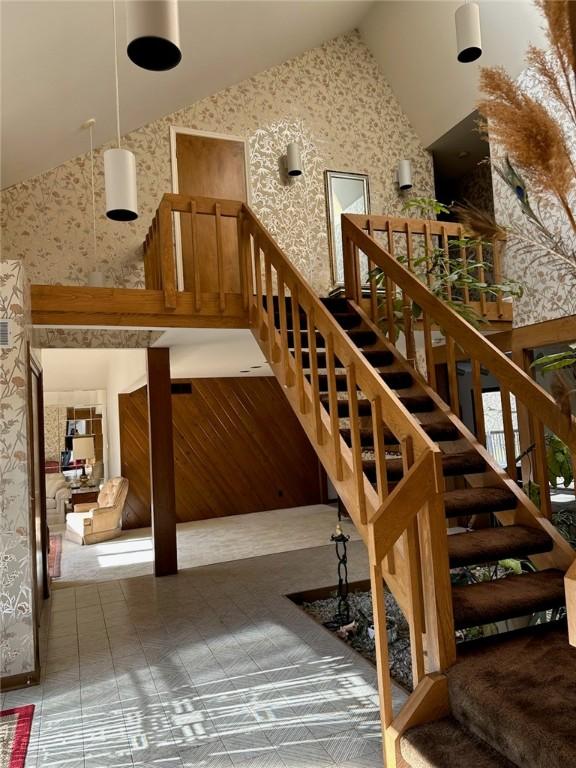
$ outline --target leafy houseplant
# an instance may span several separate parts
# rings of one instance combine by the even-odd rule
[[[549,479],[550,483],[555,490],[558,486],[557,479],[561,476],[565,488],[569,487],[574,477],[570,452],[567,446],[558,438],[554,435],[550,434],[546,436],[546,451]]]
[[[485,321],[472,306],[464,301],[464,289],[468,289],[468,294],[475,297],[505,295],[522,296],[522,289],[519,283],[513,281],[497,284],[488,282],[481,276],[492,271],[492,265],[486,261],[478,261],[466,257],[469,252],[476,253],[479,245],[488,250],[492,244],[484,240],[465,236],[460,238],[449,238],[446,251],[443,247],[431,246],[427,252],[415,255],[411,261],[411,272],[449,307],[475,327],[479,327]],[[438,214],[451,212],[449,208],[434,198],[419,197],[408,200],[403,204],[403,212],[417,215],[432,222]],[[404,330],[404,318],[405,300],[395,293],[392,301],[397,335]],[[371,273],[379,290],[385,295],[381,303],[386,304],[386,275],[380,267],[376,267]],[[417,304],[408,298],[411,316],[416,320],[421,318],[422,310]],[[406,254],[398,254],[396,258],[400,264],[407,266],[408,260]]]

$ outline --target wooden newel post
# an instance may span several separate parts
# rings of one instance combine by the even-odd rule
[[[344,281],[346,298],[350,299],[358,303],[359,299],[358,292],[358,283],[355,254],[355,244],[345,231],[347,226],[345,218],[343,216],[342,223],[343,253]]]
[[[176,278],[174,245],[172,223],[172,210],[170,202],[164,199],[160,202],[159,211],[159,241],[160,261],[162,281],[162,286],[164,293],[164,301],[166,309],[175,309],[177,303],[176,290]]]
[[[154,572],[156,576],[173,575],[178,572],[177,561],[176,515],[175,482],[170,366],[170,349],[157,347],[147,349],[147,379],[150,473],[152,530],[154,553]]]

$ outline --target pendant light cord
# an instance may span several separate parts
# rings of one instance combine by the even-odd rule
[[[96,225],[95,187],[94,172],[94,160],[93,137],[93,126],[92,123],[89,127],[90,143],[91,171],[91,183],[92,203],[93,225],[93,240],[94,262],[96,264],[97,248]]]
[[[113,16],[114,44],[114,60],[115,82],[116,104],[116,116],[117,138],[118,148],[121,148],[120,121],[119,83],[118,68],[117,41],[117,30],[116,7],[116,0],[112,0]]]

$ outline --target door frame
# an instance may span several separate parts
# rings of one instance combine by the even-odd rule
[[[247,203],[251,206],[252,195],[250,175],[250,162],[248,141],[246,137],[229,134],[222,134],[210,131],[193,129],[181,126],[171,125],[169,129],[171,168],[171,178],[172,192],[178,194],[179,190],[176,148],[177,134],[184,134],[227,141],[241,142],[244,146],[245,171]],[[182,257],[182,242],[181,237],[180,214],[175,214],[174,230],[175,236],[175,252],[177,283],[178,291],[184,291],[184,277]]]
[[[40,673],[39,638],[38,634],[43,604],[39,600],[37,564],[37,551],[40,546],[43,572],[42,591],[43,600],[49,596],[48,559],[48,535],[46,509],[44,435],[43,375],[42,367],[34,356],[28,342],[27,355],[28,360],[27,371],[28,384],[27,403],[27,416],[29,468],[28,486],[29,500],[29,539],[32,546],[32,561],[31,565],[32,585],[31,593],[35,665],[32,681],[37,679]],[[38,459],[39,467],[35,465],[34,409],[32,404],[33,388],[36,388]],[[36,501],[40,503],[40,542],[36,536]],[[38,485],[41,499],[36,500],[36,474],[37,470],[40,474]]]

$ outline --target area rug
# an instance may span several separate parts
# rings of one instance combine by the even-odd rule
[[[34,710],[34,704],[0,711],[0,767],[5,768],[24,768],[27,754]]]
[[[48,557],[48,572],[52,578],[57,578],[61,576],[62,537],[62,534],[51,534],[49,538],[50,542]]]

